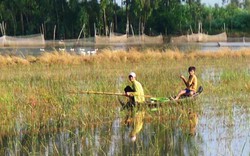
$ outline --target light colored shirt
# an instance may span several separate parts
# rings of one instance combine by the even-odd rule
[[[132,83],[132,89],[136,92],[131,92],[134,97],[135,101],[136,102],[141,103],[145,102],[144,91],[142,86],[141,83],[136,80],[135,79]]]

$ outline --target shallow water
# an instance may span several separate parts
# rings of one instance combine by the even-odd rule
[[[58,45],[54,47],[53,46],[35,47],[5,47],[0,48],[0,53],[2,54],[6,54],[17,55],[23,57],[27,56],[28,55],[33,55],[35,56],[40,55],[45,52],[53,52],[55,51],[62,52],[66,51],[70,53],[74,53],[82,55],[91,55],[96,54],[93,52],[96,48],[98,52],[103,49],[109,49],[114,51],[121,50],[127,50],[131,48],[136,48],[140,50],[146,49],[148,48],[164,50],[169,49],[178,49],[183,52],[190,51],[198,50],[204,52],[208,51],[211,52],[215,52],[221,49],[222,48],[228,48],[236,51],[241,49],[242,48],[247,49],[245,48],[250,48],[250,47],[238,46],[230,46],[220,47],[217,42],[209,42],[207,43],[191,43],[171,44],[167,43],[158,45],[138,45],[128,44],[130,45],[123,44],[101,45],[89,44],[80,46],[76,46],[68,45],[69,46],[62,45]]]
[[[239,103],[235,102],[233,103],[229,103],[225,100],[219,102],[219,96],[217,100],[210,100],[215,102],[211,106],[211,103],[208,103],[203,106],[203,113],[200,118],[199,128],[198,129],[199,133],[202,137],[202,149],[205,155],[249,155],[250,151],[250,131],[249,133],[250,128],[249,124],[250,118],[249,112],[250,108],[246,103]]]
[[[199,122],[195,127],[194,133],[190,132],[189,125],[185,122],[187,118],[184,114],[178,114],[177,119],[163,118],[155,113],[149,112],[142,116],[139,111],[127,121],[125,116],[117,109],[117,117],[106,122],[106,124],[84,126],[78,125],[77,127],[57,132],[49,132],[37,134],[24,133],[20,131],[18,136],[10,136],[2,138],[0,151],[1,155],[21,155],[25,154],[38,155],[123,155],[249,155],[250,151],[250,107],[247,102],[228,101],[226,97],[212,97],[201,98],[190,106],[184,106],[184,110],[191,107],[198,115]],[[137,128],[136,139],[132,142],[131,134]],[[138,124],[142,124],[141,127],[138,128]],[[152,115],[155,115],[152,120]],[[103,118],[106,120],[110,118]]]

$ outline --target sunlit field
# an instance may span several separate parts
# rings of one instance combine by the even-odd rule
[[[246,154],[250,152],[249,127],[250,118],[249,114],[250,108],[249,102],[250,84],[250,50],[244,49],[237,51],[232,51],[228,49],[222,49],[217,52],[202,52],[196,51],[183,53],[177,50],[170,50],[162,51],[150,49],[139,51],[133,48],[128,51],[112,51],[106,49],[92,56],[85,56],[64,52],[44,53],[39,56],[28,56],[24,57],[14,56],[0,56],[0,65],[1,69],[0,80],[0,154],[12,154],[16,155],[29,154],[55,155],[74,154],[106,155],[132,154],[161,155],[166,153],[170,155],[201,155],[212,155],[217,154],[235,155]],[[124,122],[127,112],[121,111],[117,96],[105,95],[80,94],[80,91],[98,91],[122,93],[125,86],[131,84],[128,80],[128,73],[134,71],[137,75],[137,80],[141,82],[144,88],[145,94],[157,97],[167,97],[176,95],[179,91],[185,87],[182,81],[179,77],[181,74],[188,78],[188,66],[195,66],[199,86],[203,86],[204,90],[197,100],[191,103],[167,104],[155,112],[151,112],[148,108],[143,109],[143,120],[144,124],[135,142],[128,141],[130,129]],[[192,112],[196,113],[199,119],[198,125],[195,125],[195,132],[192,132],[192,120],[189,116]]]

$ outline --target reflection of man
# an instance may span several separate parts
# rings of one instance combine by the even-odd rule
[[[141,130],[143,126],[143,121],[145,112],[143,111],[139,111],[135,113],[133,120],[133,129],[130,134],[131,140],[132,141],[134,142],[136,140],[136,136]]]

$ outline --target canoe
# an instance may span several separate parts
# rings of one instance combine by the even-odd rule
[[[179,98],[181,99],[176,100],[172,100],[172,98],[170,97],[154,97],[150,98],[150,102],[152,103],[156,102],[167,103],[175,101],[175,102],[182,101],[192,100],[199,96],[203,91],[203,87],[201,85],[198,89],[198,91],[192,96],[183,96]]]
[[[172,100],[172,98],[170,97],[152,97],[143,104],[141,105],[145,105],[152,109],[157,107],[161,107],[161,106],[173,103],[181,103],[191,101],[196,99],[203,91],[203,87],[201,85],[198,89],[198,91],[192,96],[182,96],[180,99],[176,100]],[[122,101],[119,97],[118,99],[120,104],[121,104],[122,108],[122,110],[130,108],[135,106],[135,104],[131,104],[131,102],[126,102]]]

